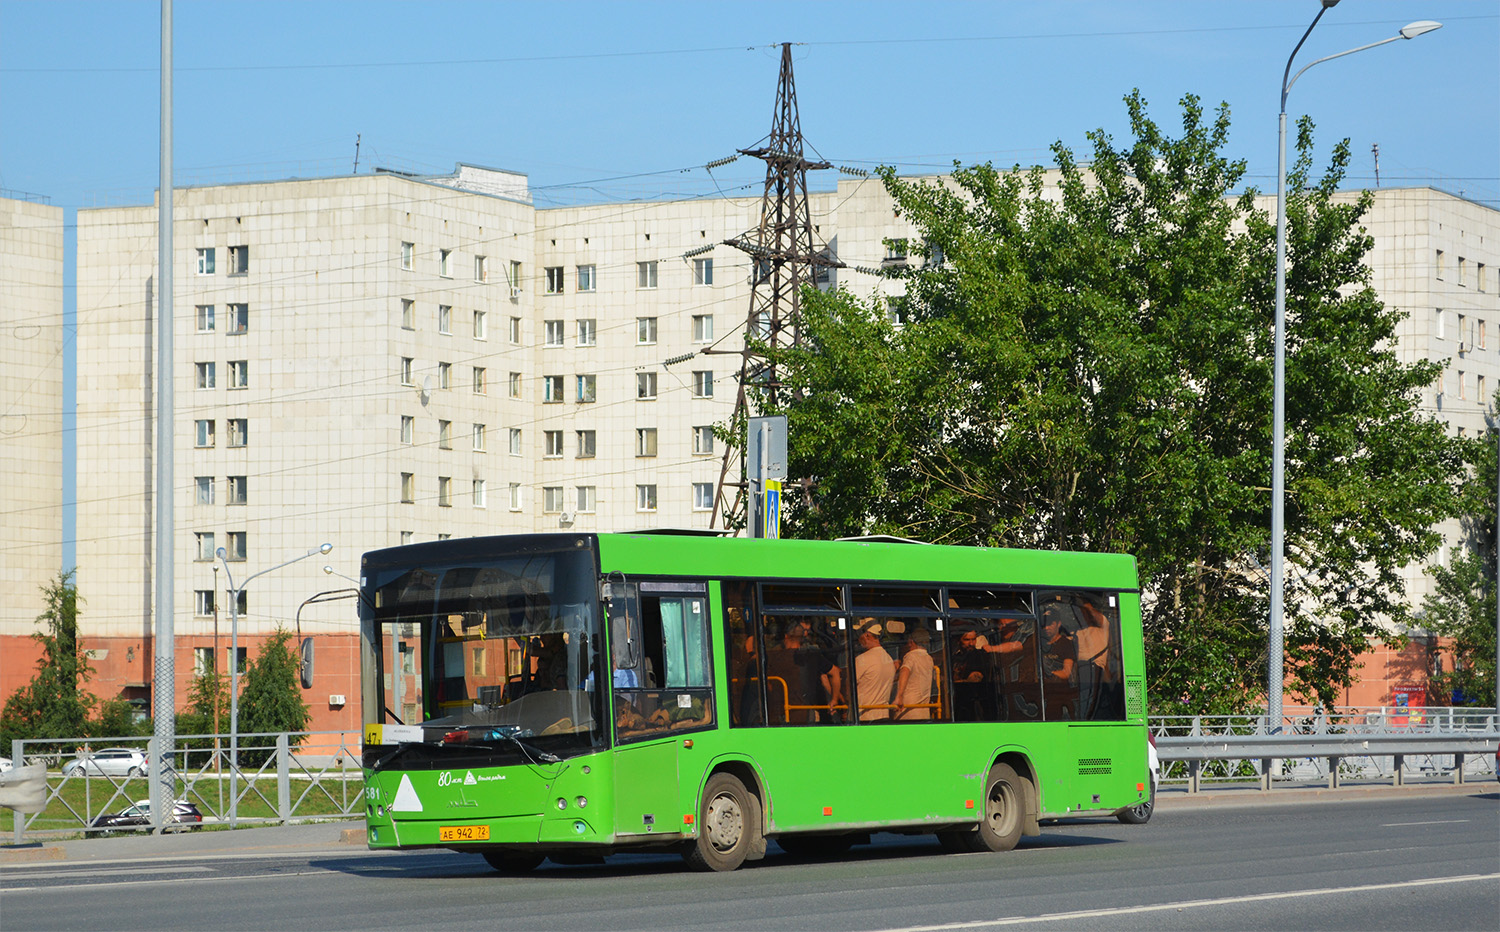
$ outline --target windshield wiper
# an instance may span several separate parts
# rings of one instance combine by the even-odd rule
[[[523,729],[517,725],[504,725],[463,728],[447,733],[442,740],[444,745],[482,746],[494,750],[494,746],[486,743],[498,740],[509,741],[513,743],[534,762],[538,760],[550,763],[560,762],[561,758],[524,742],[521,737],[530,737],[534,734],[528,729]]]

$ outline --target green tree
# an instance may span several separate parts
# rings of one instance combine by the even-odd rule
[[[1457,554],[1446,568],[1440,565],[1428,567],[1434,581],[1434,592],[1425,598],[1423,625],[1434,634],[1453,638],[1456,668],[1434,677],[1431,685],[1443,691],[1460,694],[1468,705],[1495,706],[1496,697],[1496,447],[1493,438],[1471,438],[1466,443],[1471,479],[1464,486],[1464,516],[1461,521],[1463,534]]]
[[[291,645],[292,633],[279,626],[246,671],[239,701],[239,729],[240,733],[301,732],[306,729],[310,716],[309,706],[302,699],[300,689],[300,658]],[[270,756],[267,751],[241,750],[242,765],[257,766]],[[301,743],[302,737],[293,737],[293,746]]]
[[[1221,155],[1230,129],[1227,106],[1207,118],[1194,97],[1182,100],[1182,135],[1163,133],[1136,92],[1126,98],[1134,140],[1119,149],[1103,130],[1091,133],[1092,157],[1085,165],[1058,143],[1056,188],[1041,169],[1000,173],[989,165],[961,167],[939,182],[881,176],[899,211],[920,233],[906,252],[923,260],[889,272],[906,286],[894,326],[881,305],[863,305],[845,293],[806,295],[802,346],[776,354],[788,384],[792,476],[813,478],[787,505],[791,531],[808,537],[883,532],[947,543],[1134,553],[1141,569],[1152,693],[1161,711],[1229,712],[1250,709],[1263,697],[1266,665],[1273,306],[1274,223],[1239,186],[1246,167]],[[1287,421],[1287,686],[1291,696],[1333,704],[1381,619],[1408,621],[1400,571],[1436,547],[1432,526],[1455,511],[1458,448],[1416,404],[1438,370],[1430,363],[1403,364],[1392,351],[1400,314],[1379,302],[1363,261],[1372,241],[1358,225],[1371,197],[1335,198],[1349,155],[1341,142],[1321,180],[1311,181],[1312,127],[1302,121],[1289,186]]]
[[[86,655],[79,645],[77,629],[78,603],[77,589],[71,570],[60,574],[41,587],[47,608],[37,619],[40,630],[31,636],[43,652],[37,663],[37,672],[30,682],[16,691],[8,698],[0,715],[0,746],[8,748],[12,739],[83,737],[90,735],[89,720],[97,700],[81,687],[92,672]]]

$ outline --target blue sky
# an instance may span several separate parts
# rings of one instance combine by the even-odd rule
[[[1043,163],[1056,139],[1083,151],[1094,127],[1127,138],[1123,95],[1140,87],[1160,124],[1177,125],[1177,100],[1187,92],[1232,108],[1231,155],[1248,159],[1251,185],[1274,189],[1278,92],[1285,60],[1319,7],[1317,0],[1045,2],[486,3],[474,2],[216,2],[177,0],[174,19],[175,175],[178,185],[349,173],[360,136],[360,168],[447,171],[459,160],[527,173],[539,204],[702,196],[758,183],[764,168],[751,159],[708,174],[700,166],[759,140],[770,128],[781,41],[792,41],[803,135],[825,159],[848,166],[894,165],[904,172],[940,171],[960,162]],[[1289,116],[1312,115],[1321,152],[1347,135],[1353,148],[1350,184],[1374,186],[1372,145],[1379,144],[1382,186],[1430,184],[1500,207],[1500,3],[1457,0],[1345,0],[1322,17],[1298,63],[1385,38],[1416,19],[1442,21],[1442,30],[1318,66],[1299,81],[1289,100]],[[0,0],[0,188],[46,196],[69,209],[150,201],[158,176],[159,4],[145,1]]]

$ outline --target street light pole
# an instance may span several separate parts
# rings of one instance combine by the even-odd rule
[[[237,824],[238,782],[238,740],[239,668],[237,635],[239,594],[256,578],[317,554],[326,554],[332,550],[332,543],[324,543],[320,547],[314,548],[301,555],[247,577],[236,587],[227,559],[227,550],[222,547],[216,549],[216,557],[223,565],[228,582],[228,592],[231,610],[231,649],[230,770],[231,784],[230,807],[230,827],[235,828]]]
[[[1269,621],[1267,726],[1272,733],[1279,733],[1282,723],[1284,644],[1283,632],[1285,539],[1284,514],[1285,334],[1286,210],[1286,102],[1289,91],[1301,75],[1315,65],[1402,39],[1410,39],[1442,27],[1440,23],[1429,21],[1414,22],[1402,28],[1396,36],[1314,60],[1289,78],[1294,59],[1323,14],[1340,0],[1322,0],[1322,6],[1287,60],[1281,89],[1278,125],[1278,159],[1273,394],[1273,436],[1270,615]]]

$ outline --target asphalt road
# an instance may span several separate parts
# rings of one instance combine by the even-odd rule
[[[1349,929],[1492,930],[1500,926],[1500,793],[1491,785],[1461,793],[1222,805],[1165,802],[1147,826],[1125,826],[1111,820],[1050,824],[1010,854],[944,855],[929,837],[883,836],[833,862],[799,862],[772,848],[767,859],[732,874],[690,874],[675,855],[618,856],[603,866],[546,866],[526,878],[500,878],[477,856],[441,852],[378,853],[336,842],[343,826],[307,826],[157,838],[117,838],[70,842],[63,861],[0,864],[0,927],[8,931],[38,929],[359,929],[455,928],[588,930],[637,929],[869,930],[1068,929]]]

